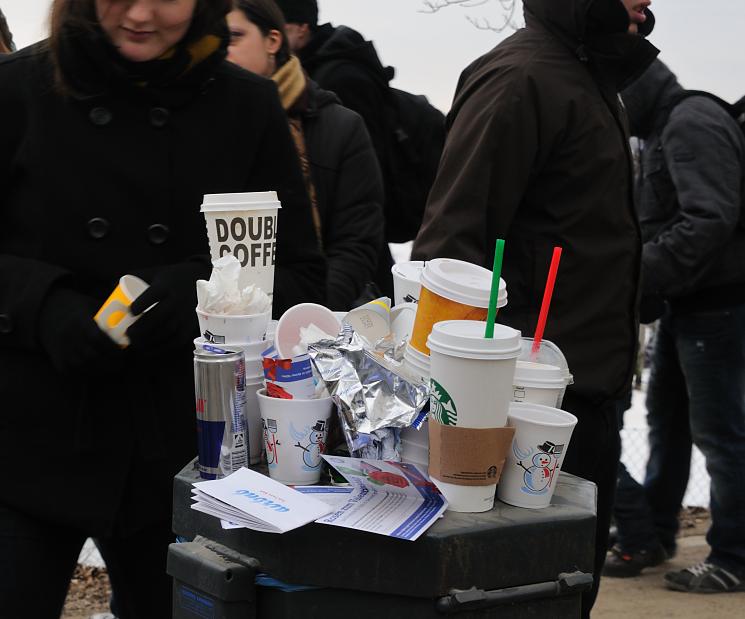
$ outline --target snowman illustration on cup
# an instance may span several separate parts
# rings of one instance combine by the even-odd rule
[[[326,421],[318,419],[308,434],[291,432],[297,441],[294,446],[303,450],[302,458],[304,466],[314,470],[318,468],[322,461],[321,454],[325,452]],[[301,440],[306,443],[301,445]]]
[[[267,463],[271,467],[277,466],[278,458],[277,448],[280,444],[280,441],[276,438],[277,428],[277,424],[276,420],[262,418],[263,434]]]
[[[538,452],[534,453],[533,447],[526,451],[520,450],[516,443],[513,444],[513,452],[517,460],[516,464],[524,470],[524,482],[523,491],[530,494],[543,494],[547,492],[552,483],[558,467],[559,458],[563,451],[565,445],[557,445],[547,440],[541,445],[537,446]],[[523,462],[532,456],[528,467]]]

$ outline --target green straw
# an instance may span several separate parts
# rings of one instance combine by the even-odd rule
[[[493,272],[490,295],[485,334],[485,338],[493,338],[494,334],[494,328],[497,311],[497,306],[499,291],[499,286],[501,274],[504,250],[505,242],[503,239],[497,239],[494,259]]]

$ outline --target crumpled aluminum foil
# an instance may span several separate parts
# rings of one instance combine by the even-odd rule
[[[429,386],[408,376],[401,366],[403,344],[394,342],[391,336],[379,340],[373,350],[365,349],[362,339],[348,327],[335,341],[325,340],[309,345],[308,351],[316,370],[325,382],[339,413],[341,424],[350,454],[354,457],[400,461],[400,429],[422,422],[421,412],[429,402]]]

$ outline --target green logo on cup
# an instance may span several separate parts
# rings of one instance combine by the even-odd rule
[[[451,397],[447,391],[435,380],[431,379],[430,413],[441,425],[457,425],[457,410]]]

